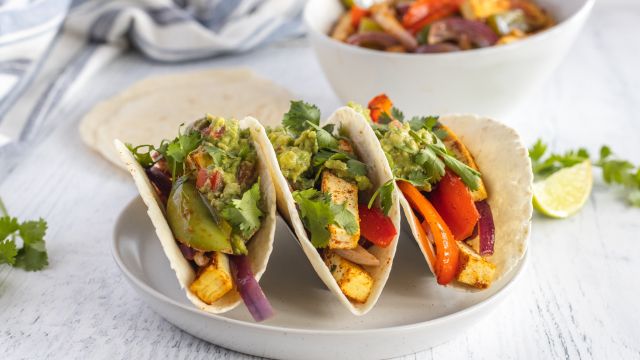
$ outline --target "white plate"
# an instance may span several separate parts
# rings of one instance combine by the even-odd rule
[[[245,307],[241,305],[232,311],[221,315],[208,314],[198,310],[186,299],[164,254],[140,198],[135,198],[121,213],[114,230],[113,257],[131,285],[159,315],[190,334],[223,347],[253,355],[278,358],[350,358],[387,358],[417,352],[441,343],[457,335],[493,310],[506,296],[524,271],[526,256],[514,270],[485,292],[467,293],[437,286],[405,223],[390,278],[375,308],[365,316],[355,317],[339,303],[318,278],[283,221],[278,218],[274,250],[261,284],[276,312],[276,316],[262,323],[254,323]]]

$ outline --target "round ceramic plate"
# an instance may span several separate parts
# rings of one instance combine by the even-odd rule
[[[140,198],[136,198],[121,213],[114,230],[113,255],[117,264],[131,285],[158,314],[188,333],[226,348],[258,356],[299,359],[328,358],[387,358],[421,351],[443,342],[457,335],[483,317],[488,315],[505,297],[524,271],[526,256],[515,269],[486,291],[469,293],[437,285],[407,227],[404,223],[390,278],[376,306],[366,316],[354,317],[326,288],[317,276],[284,221],[278,218],[273,252],[266,271],[260,282],[276,313],[274,317],[262,323],[255,323],[243,305],[227,313],[219,315],[205,313],[194,307],[187,299],[168,263]]]

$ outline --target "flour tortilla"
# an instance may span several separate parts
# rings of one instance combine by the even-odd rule
[[[497,266],[493,282],[497,281],[515,267],[525,254],[531,227],[532,207],[532,186],[533,176],[528,152],[515,130],[492,119],[471,115],[447,115],[439,118],[439,121],[451,129],[460,139],[472,155],[482,175],[482,179],[487,189],[488,195],[487,201],[491,207],[495,228],[495,239],[494,254],[486,259]],[[434,264],[430,264],[425,250],[419,239],[411,207],[399,190],[400,202],[413,234],[431,270],[435,275]],[[447,286],[475,292],[481,290],[455,282]]]
[[[379,297],[387,281],[391,269],[400,231],[400,214],[397,191],[393,191],[391,208],[389,215],[398,233],[389,246],[385,248],[372,247],[368,250],[380,260],[380,266],[374,267],[368,266],[364,267],[374,280],[373,288],[366,302],[362,304],[352,303],[342,292],[322,258],[311,242],[305,229],[286,179],[280,170],[275,152],[268,138],[264,136],[260,141],[268,155],[276,190],[277,203],[280,213],[292,227],[304,252],[318,275],[325,284],[354,315],[363,315],[372,309]],[[322,125],[335,124],[335,131],[342,129],[341,134],[352,140],[354,149],[360,160],[368,166],[368,174],[373,186],[367,195],[367,200],[377,188],[393,178],[392,172],[374,133],[365,119],[351,108],[341,107]]]
[[[282,116],[288,109],[291,96],[286,90],[246,69],[217,69],[151,77],[138,82],[114,97],[98,104],[82,119],[79,130],[82,140],[90,147],[118,166],[124,167],[112,145],[114,139],[121,139],[124,143],[141,144],[154,144],[160,139],[176,137],[179,125],[202,117],[206,113],[211,113],[221,117],[241,119],[248,115],[259,119],[266,125],[279,124]]]
[[[241,302],[241,298],[235,287],[220,299],[210,305],[203,302],[189,290],[189,285],[196,279],[196,273],[182,254],[173,235],[165,216],[164,207],[143,169],[123,143],[116,139],[114,143],[122,161],[131,174],[143,200],[148,208],[148,213],[171,267],[175,272],[180,286],[184,289],[189,300],[201,310],[211,313],[221,313],[231,310]],[[256,119],[248,117],[240,121],[240,127],[244,129],[249,128],[251,137],[258,156],[258,169],[260,176],[260,186],[265,216],[260,229],[247,244],[248,255],[255,278],[259,280],[265,271],[273,246],[275,227],[275,192],[268,167],[267,156],[258,143],[257,139],[264,136],[265,130]],[[160,139],[155,139],[152,143],[158,143]]]

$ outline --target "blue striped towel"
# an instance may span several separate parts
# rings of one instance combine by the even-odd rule
[[[264,43],[301,34],[303,29],[298,18],[305,0],[88,0],[74,7],[71,0],[0,0],[0,147],[13,141],[29,139],[54,110],[80,88],[83,82],[104,65],[128,49],[135,49],[154,61],[175,62],[201,59],[229,53],[246,51]]]

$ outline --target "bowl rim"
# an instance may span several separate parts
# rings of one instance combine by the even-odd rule
[[[131,284],[146,295],[184,311],[190,312],[196,315],[205,316],[217,321],[231,325],[248,327],[258,331],[277,332],[292,334],[336,335],[353,336],[381,333],[392,331],[402,332],[407,331],[412,331],[453,321],[480,311],[492,311],[491,306],[505,298],[521,280],[528,266],[529,248],[525,253],[514,269],[509,272],[514,274],[504,285],[493,294],[479,302],[454,313],[426,321],[403,325],[367,329],[337,330],[319,329],[315,330],[264,324],[233,319],[217,314],[208,313],[191,306],[180,303],[153,288],[133,274],[127,267],[120,254],[118,247],[119,240],[126,214],[135,206],[145,206],[140,197],[136,196],[121,210],[114,225],[111,243],[111,249],[112,257],[120,270]],[[529,231],[528,237],[532,236]]]
[[[461,51],[442,53],[427,53],[423,54],[409,53],[399,53],[376,50],[361,47],[347,44],[333,39],[327,34],[320,31],[311,25],[311,19],[313,15],[309,8],[316,2],[323,1],[340,1],[338,0],[308,0],[303,11],[303,21],[308,33],[317,37],[322,41],[330,43],[336,46],[354,54],[378,56],[385,58],[397,59],[401,58],[406,59],[420,59],[421,57],[445,59],[455,57],[468,57],[477,55],[497,53],[514,50],[528,45],[528,44],[540,42],[551,36],[562,31],[573,23],[580,21],[581,18],[586,18],[595,4],[596,0],[585,0],[580,8],[572,14],[555,25],[548,29],[538,32],[523,39],[499,46],[494,45],[492,46]]]

